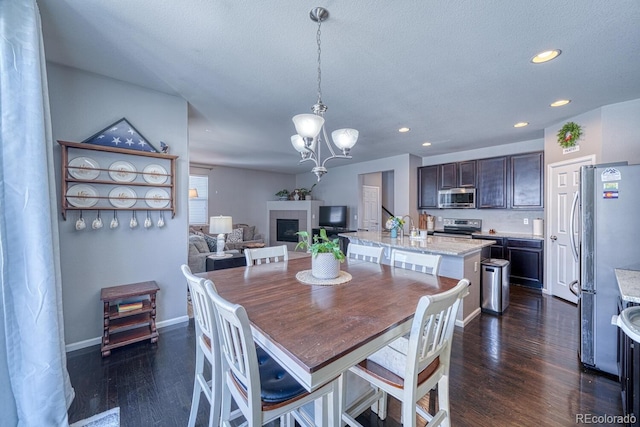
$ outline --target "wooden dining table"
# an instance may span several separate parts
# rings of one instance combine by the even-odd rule
[[[340,268],[352,276],[350,281],[336,285],[308,285],[296,280],[296,273],[311,268],[311,259],[307,257],[281,262],[207,272],[198,275],[212,280],[219,294],[226,300],[244,306],[250,320],[254,340],[275,359],[309,391],[319,388],[390,342],[408,332],[420,297],[442,292],[452,288],[458,283],[458,279],[430,275],[399,268],[357,260],[346,260]]]

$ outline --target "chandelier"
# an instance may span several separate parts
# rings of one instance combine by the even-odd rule
[[[310,18],[318,23],[317,36],[317,102],[312,107],[313,114],[299,114],[292,118],[297,134],[291,137],[291,142],[293,146],[301,155],[300,163],[307,161],[312,161],[316,164],[311,170],[317,177],[318,182],[327,171],[325,165],[327,161],[336,158],[348,159],[352,158],[349,154],[351,148],[356,144],[359,134],[357,130],[348,128],[335,130],[331,134],[333,142],[343,154],[336,154],[329,141],[324,125],[325,121],[324,115],[328,107],[322,103],[321,78],[321,24],[329,17],[329,13],[325,8],[317,7],[310,11]],[[331,154],[322,161],[321,148],[323,140]]]

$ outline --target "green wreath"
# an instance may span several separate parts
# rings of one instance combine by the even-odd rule
[[[577,140],[582,136],[582,130],[580,126],[574,122],[568,122],[558,131],[557,136],[558,143],[561,147],[566,148],[572,147],[576,145]]]

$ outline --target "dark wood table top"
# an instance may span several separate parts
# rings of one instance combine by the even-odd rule
[[[327,376],[338,374],[404,333],[408,332],[419,298],[424,295],[440,293],[455,286],[459,280],[443,277],[436,277],[403,269],[361,261],[349,260],[341,264],[341,270],[352,274],[352,281],[343,284],[328,286],[302,284],[295,277],[297,272],[310,269],[311,258],[299,258],[285,262],[208,272],[199,274],[213,281],[219,294],[229,301],[243,305],[252,324],[255,340],[289,369],[296,371],[300,379],[310,390],[318,386]],[[292,362],[299,366],[286,366]]]

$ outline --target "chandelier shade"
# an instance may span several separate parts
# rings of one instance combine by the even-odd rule
[[[320,132],[325,121],[323,117],[313,114],[298,114],[292,118],[297,134],[304,138],[316,138]]]
[[[325,8],[317,7],[310,11],[310,17],[313,21],[318,23],[317,36],[317,52],[318,74],[317,101],[312,107],[313,114],[298,114],[292,118],[297,134],[291,137],[291,142],[295,150],[299,152],[301,156],[300,162],[312,161],[316,164],[312,169],[318,180],[327,172],[325,165],[327,161],[336,158],[348,159],[352,158],[349,153],[358,140],[359,134],[357,130],[348,128],[335,130],[331,134],[333,143],[342,153],[337,155],[328,140],[324,115],[328,107],[322,103],[321,78],[321,24],[329,17],[329,13]],[[323,141],[331,154],[323,160],[321,150]]]

